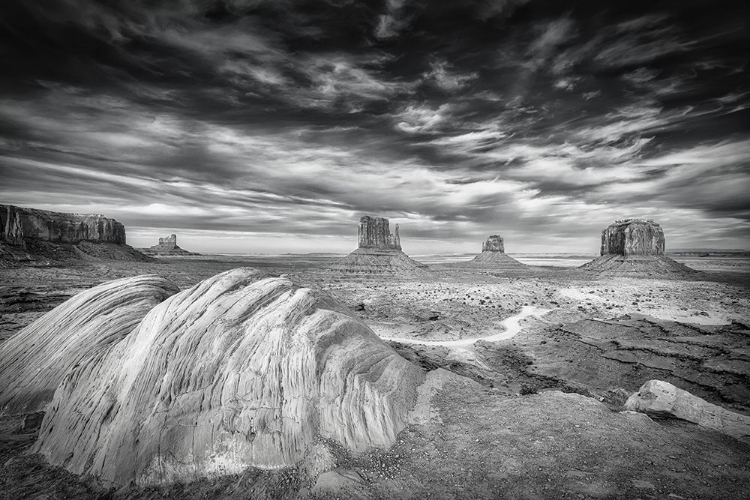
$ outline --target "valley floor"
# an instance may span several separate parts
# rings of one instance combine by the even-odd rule
[[[750,416],[750,260],[691,258],[680,261],[703,272],[683,278],[601,276],[574,269],[541,265],[513,271],[470,269],[448,264],[431,264],[428,276],[413,279],[344,275],[327,270],[334,258],[323,256],[238,257],[228,256],[163,257],[157,263],[101,261],[74,266],[0,269],[0,343],[76,293],[102,282],[125,276],[155,273],[171,279],[183,289],[221,271],[241,266],[257,267],[274,274],[287,274],[303,284],[322,288],[342,302],[405,357],[429,370],[434,383],[421,418],[403,431],[393,449],[353,457],[330,442],[337,468],[314,483],[300,470],[265,471],[250,470],[239,476],[162,488],[105,490],[90,479],[80,479],[24,453],[35,438],[34,429],[22,433],[20,417],[0,417],[0,498],[531,498],[745,498],[750,488],[750,444],[682,421],[654,421],[646,416],[622,411],[624,400],[650,378],[664,380],[727,409]],[[510,323],[504,321],[515,316],[519,319],[516,335],[496,340]]]

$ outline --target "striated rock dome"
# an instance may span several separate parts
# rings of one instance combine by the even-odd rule
[[[42,410],[52,398],[55,390],[66,373],[73,367],[97,356],[130,333],[151,309],[179,290],[174,283],[155,275],[146,275],[130,278],[125,278],[98,285],[75,296],[40,318],[0,345],[0,413],[15,414]]]
[[[297,463],[318,437],[331,438],[353,452],[391,445],[405,423],[425,373],[401,357],[361,322],[325,294],[297,286],[287,279],[267,276],[253,269],[240,268],[214,276],[154,307],[132,333],[106,353],[81,362],[63,380],[48,408],[34,451],[74,473],[95,475],[106,483],[123,484],[133,482],[144,485],[237,473],[248,467],[279,468]]]

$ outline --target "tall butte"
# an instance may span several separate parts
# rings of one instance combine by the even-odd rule
[[[650,219],[630,218],[615,222],[602,231],[600,257],[582,266],[586,270],[619,274],[684,274],[696,271],[665,256],[665,239],[663,230],[660,225]]]
[[[348,274],[384,274],[407,277],[424,274],[427,266],[408,257],[402,250],[398,224],[395,225],[394,234],[390,233],[390,224],[387,218],[380,217],[362,216],[359,221],[358,232],[358,248],[334,266],[332,270]]]
[[[518,270],[528,267],[505,254],[505,250],[504,239],[499,235],[490,235],[482,245],[482,252],[473,259],[465,263],[465,266],[486,268],[494,270]]]

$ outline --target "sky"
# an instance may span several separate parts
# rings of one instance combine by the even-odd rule
[[[404,0],[357,1],[353,0],[4,0],[0,7],[0,203],[58,211],[103,214],[124,223],[131,246],[156,245],[158,237],[176,233],[179,245],[191,251],[260,253],[349,252],[356,247],[357,222],[362,215],[383,216],[398,224],[406,253],[479,252],[487,235],[502,234],[508,252],[598,252],[601,230],[618,218],[651,217],[665,229],[667,248],[750,248],[750,3],[722,1],[642,2],[499,0],[452,1]]]

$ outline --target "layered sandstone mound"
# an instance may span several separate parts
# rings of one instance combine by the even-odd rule
[[[390,227],[388,218],[364,216],[360,219],[358,231],[358,248],[334,266],[332,270],[339,273],[357,275],[388,275],[404,277],[422,276],[428,273],[427,266],[410,258],[402,251],[398,223],[395,227],[394,235],[390,233]]]
[[[625,407],[629,410],[643,412],[655,418],[675,418],[684,420],[725,433],[739,439],[750,440],[750,417],[733,412],[708,402],[667,382],[656,380],[650,380],[643,384],[637,393],[633,394],[626,402]]]
[[[465,263],[464,266],[487,268],[495,270],[521,270],[528,267],[504,253],[505,252],[504,241],[502,237],[498,235],[491,235],[482,245],[482,253],[478,255],[470,261]]]
[[[44,260],[59,261],[95,258],[144,261],[151,259],[126,244],[126,237],[124,225],[103,215],[62,213],[5,205],[0,205],[0,267],[22,262],[37,263]]]
[[[664,255],[665,245],[665,237],[662,229],[655,221],[635,218],[617,221],[602,231],[600,257],[582,266],[586,270],[615,274],[685,274],[695,272],[694,270],[669,258]]]
[[[198,255],[183,249],[177,245],[177,237],[174,233],[169,236],[164,238],[159,238],[159,242],[158,244],[142,250],[146,255]]]
[[[51,400],[55,390],[64,376],[73,367],[85,362],[98,355],[130,333],[151,309],[179,290],[175,284],[156,275],[147,275],[121,279],[96,286],[73,297],[40,318],[0,345],[0,414],[13,414],[40,411]]]
[[[106,353],[82,362],[63,379],[46,414],[34,451],[74,473],[96,475],[106,483],[154,484],[236,473],[248,467],[281,468],[298,462],[317,437],[331,438],[353,452],[391,445],[405,423],[425,373],[401,357],[361,322],[324,294],[296,286],[288,279],[268,277],[253,269],[239,268],[212,277],[156,306],[132,333]]]

